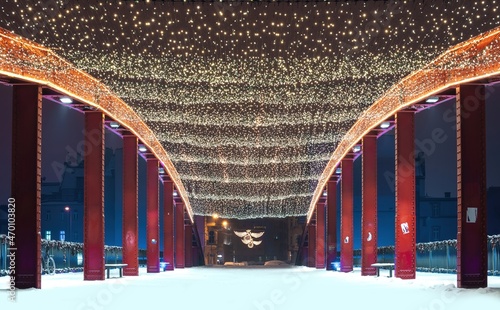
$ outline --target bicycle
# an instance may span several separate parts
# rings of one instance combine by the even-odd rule
[[[53,255],[50,255],[47,250],[44,257],[42,254],[42,259],[41,270],[42,274],[45,274],[54,275],[55,273],[56,268],[54,258],[53,260]]]

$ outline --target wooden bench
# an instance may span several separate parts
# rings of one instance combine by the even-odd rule
[[[392,277],[393,272],[394,268],[394,263],[373,263],[375,264],[371,264],[371,266],[376,268],[377,274],[376,276],[379,277],[380,275],[380,269],[388,269],[389,271],[389,277]]]
[[[129,265],[127,264],[105,264],[105,268],[107,272],[107,277],[109,280],[110,276],[110,269],[119,269],[119,277],[121,278],[123,276],[122,269],[127,266]]]

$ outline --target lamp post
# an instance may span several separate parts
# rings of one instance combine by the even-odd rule
[[[69,225],[68,236],[67,241],[70,242],[71,240],[71,229],[72,227],[71,210],[69,206],[65,206],[64,210],[67,212],[68,212],[69,220]]]
[[[72,226],[71,209],[69,206],[65,206],[64,210],[67,212],[68,212],[69,222],[68,238],[67,239],[68,242],[71,242],[71,234]],[[67,258],[68,264],[68,268],[70,268],[70,256],[71,250],[70,248],[68,249]]]

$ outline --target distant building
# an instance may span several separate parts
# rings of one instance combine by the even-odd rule
[[[220,264],[227,262],[246,262],[250,264],[263,264],[267,261],[272,260],[279,260],[287,262],[292,262],[294,244],[290,249],[290,237],[297,225],[295,220],[291,218],[266,218],[242,220],[232,219],[223,220],[219,218],[205,217],[205,262],[207,265]],[[263,241],[257,245],[251,247],[233,232],[240,232],[244,232],[249,229],[253,232],[263,232],[264,234],[255,240]]]
[[[69,156],[63,164],[64,167],[61,173],[61,182],[46,182],[42,181],[42,195],[41,222],[42,238],[53,240],[62,240],[74,242],[83,242],[83,223],[84,211],[83,207],[84,199],[84,161],[79,155],[76,159]],[[121,170],[121,149],[114,151],[106,147],[105,154],[105,245],[121,245],[121,216],[117,216],[117,212],[121,215],[121,207],[116,205],[116,187],[121,186],[121,171],[118,185],[115,171],[117,167]],[[120,221],[119,227],[120,231],[116,231],[116,220]],[[118,193],[121,203],[121,189]],[[88,193],[92,195],[96,193]]]
[[[487,229],[488,235],[493,235],[500,234],[500,187],[488,187],[487,198],[488,212]]]
[[[416,192],[416,202],[417,206],[416,210],[417,222],[417,243],[453,239],[457,239],[457,202],[456,193],[445,192],[442,197],[430,197],[426,195],[425,184],[425,160],[422,158],[418,158],[417,163]],[[489,235],[500,234],[500,187],[490,187],[487,191],[487,230]],[[419,163],[424,166],[422,169],[418,169]]]
[[[426,193],[425,183],[426,177],[425,158],[422,152],[417,155],[415,163],[416,165],[416,206],[417,233],[416,239],[417,243],[434,241],[452,239],[456,239],[457,235],[457,198],[451,196],[451,193],[444,193],[442,197],[428,197]]]
[[[233,230],[252,229],[259,226],[265,227],[266,232],[263,244],[250,249],[235,241],[237,237],[232,233],[222,234],[221,226],[211,222],[210,218],[206,218],[205,235],[205,255],[206,263],[221,261],[244,260],[259,262],[275,258],[286,261],[294,261],[305,222],[305,217],[283,219],[258,219],[246,221],[230,220]],[[47,239],[83,242],[84,161],[80,158],[66,158],[62,175],[61,182],[42,182],[42,207],[41,218],[42,238]],[[425,162],[423,158],[417,158],[416,196],[417,242],[425,242],[457,238],[457,198],[448,192],[439,197],[430,197],[426,195],[425,184]],[[121,245],[122,200],[122,149],[113,150],[107,147],[105,154],[105,245]],[[379,195],[379,245],[393,245],[394,230],[386,227],[394,227],[394,195]],[[488,235],[500,234],[500,187],[489,187],[487,194],[488,218]],[[139,159],[139,248],[145,248],[145,162]],[[7,232],[7,205],[0,205],[0,234]],[[355,230],[360,230],[360,217],[361,211],[359,207],[355,221]],[[340,201],[338,201],[338,219],[340,220]],[[359,248],[360,244],[356,243],[355,247]]]

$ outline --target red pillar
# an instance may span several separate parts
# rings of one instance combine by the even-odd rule
[[[147,273],[156,273],[160,271],[159,266],[159,187],[158,183],[159,177],[159,161],[155,158],[148,158],[147,161]]]
[[[9,244],[7,249],[10,254],[15,252],[15,288],[41,288],[41,238],[40,234],[41,190],[41,152],[42,108],[42,90],[40,86],[34,85],[13,86],[13,117],[12,128],[13,132],[12,149],[12,171],[11,196],[8,202],[9,215],[14,211],[15,219],[14,225],[8,220],[8,230]]]
[[[326,221],[325,206],[325,202],[319,202],[316,206],[317,210],[316,215],[316,268],[321,269],[325,268],[325,227]]]
[[[395,139],[396,141],[395,153],[396,161],[395,172],[396,178],[395,182],[396,196],[395,241],[395,276],[404,279],[414,279],[416,274],[416,228],[415,197],[415,158],[414,135],[414,113],[403,111],[396,113]]]
[[[185,239],[184,234],[185,236],[184,221],[184,204],[181,202],[176,202],[175,207],[175,264],[175,268],[185,268]]]
[[[329,181],[327,184],[327,253],[326,270],[333,270],[332,262],[336,261],[337,253],[337,180],[333,181]]]
[[[192,239],[193,235],[192,226],[191,224],[186,224],[185,227],[185,267],[193,267],[193,258]]]
[[[461,85],[457,90],[456,116],[457,124],[457,192],[458,213],[457,256],[457,286],[461,288],[474,288],[487,287],[487,266],[488,262],[487,251],[487,213],[486,194],[487,190],[486,183],[486,143],[485,120],[485,85]]]
[[[361,254],[362,264],[361,275],[376,275],[376,269],[370,265],[377,262],[377,136],[365,136],[362,141],[363,147],[362,159],[362,244]]]
[[[138,141],[136,136],[123,136],[123,223],[122,232],[123,254],[123,263],[128,264],[128,266],[124,268],[123,273],[126,276],[139,276],[138,255],[138,152]]]
[[[165,180],[163,184],[164,210],[164,242],[163,261],[169,263],[167,266],[167,270],[174,270],[174,204],[173,195],[174,185],[171,180]]]
[[[314,267],[316,266],[315,262],[316,254],[316,229],[315,225],[310,224],[308,227],[308,245],[307,266],[310,267]]]
[[[104,149],[105,145],[104,114],[99,111],[89,111],[85,113],[85,143],[86,151],[84,155],[84,258],[84,280],[105,280],[104,226]]]
[[[343,159],[342,162],[341,195],[341,252],[340,263],[342,272],[349,272],[353,270],[353,159]]]

